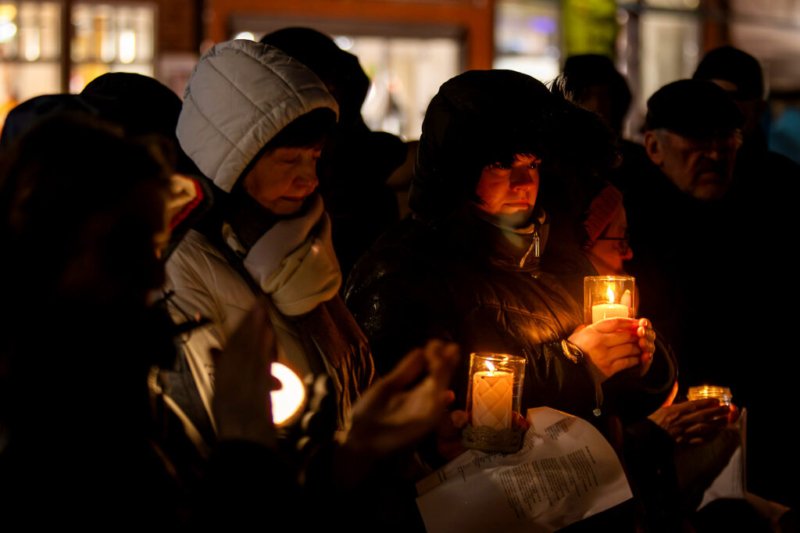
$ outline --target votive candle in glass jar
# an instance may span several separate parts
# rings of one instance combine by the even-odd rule
[[[492,353],[472,353],[470,357],[466,408],[469,415],[469,426],[465,428],[463,441],[466,447],[488,451],[513,452],[520,449],[524,431],[517,422],[521,415],[521,399],[525,368],[526,358],[513,355]]]

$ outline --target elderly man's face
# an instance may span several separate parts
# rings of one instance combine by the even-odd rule
[[[709,138],[697,139],[686,137],[664,129],[660,129],[646,132],[644,141],[648,156],[670,179],[682,191],[700,200],[713,200],[722,197],[727,191],[732,180],[737,151],[741,144],[741,133],[737,131]]]

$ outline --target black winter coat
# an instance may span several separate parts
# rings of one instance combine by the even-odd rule
[[[462,352],[461,370],[454,379],[453,386],[457,394],[456,408],[464,405],[470,352],[482,351],[523,355],[527,360],[522,409],[545,405],[588,417],[596,404],[595,390],[590,374],[583,361],[568,357],[563,351],[561,342],[582,322],[580,307],[551,276],[540,271],[537,249],[543,246],[547,230],[542,215],[533,232],[525,233],[496,227],[471,211],[464,211],[444,221],[429,223],[409,218],[383,236],[354,269],[346,290],[346,302],[369,338],[379,373],[386,373],[411,348],[422,345],[431,336],[458,342]]]

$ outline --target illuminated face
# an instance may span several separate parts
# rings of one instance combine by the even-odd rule
[[[625,275],[624,262],[633,258],[633,253],[628,243],[627,221],[624,209],[619,209],[616,215],[609,225],[588,251],[587,255],[599,275]]]
[[[475,191],[481,202],[477,204],[478,209],[500,219],[510,226],[515,227],[526,224],[533,212],[538,192],[540,180],[539,171],[541,160],[532,154],[517,154],[510,164],[499,162],[488,166],[483,169]]]
[[[741,133],[737,131],[723,136],[705,139],[693,139],[665,130],[656,130],[645,133],[645,147],[650,158],[680,190],[700,200],[711,200],[720,198],[726,193],[732,180],[737,151],[741,145]]]
[[[246,192],[272,213],[278,215],[293,215],[301,209],[306,198],[314,192],[318,184],[316,166],[321,154],[321,145],[310,147],[281,147],[264,152],[243,179],[243,186]]]

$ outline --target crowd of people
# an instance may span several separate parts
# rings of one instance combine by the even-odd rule
[[[340,526],[349,530],[424,531],[415,502],[415,482],[465,451],[460,433],[470,421],[466,401],[470,352],[512,353],[526,358],[522,408],[549,406],[588,420],[610,441],[625,469],[634,499],[569,527],[576,531],[713,531],[732,523],[753,531],[793,531],[794,478],[779,473],[798,466],[788,438],[780,436],[789,384],[787,334],[773,322],[779,299],[791,298],[788,252],[790,200],[800,166],[767,150],[756,116],[763,111],[763,80],[756,60],[731,46],[708,53],[692,79],[671,82],[649,98],[641,145],[622,138],[622,123],[632,98],[624,79],[605,56],[573,56],[550,87],[528,75],[506,70],[466,71],[445,82],[428,105],[417,149],[387,133],[370,131],[359,114],[370,81],[356,59],[313,28],[286,28],[255,41],[235,40],[216,44],[199,59],[182,99],[152,77],[123,73],[104,74],[77,95],[44,95],[22,103],[9,114],[0,139],[0,238],[6,253],[0,267],[3,326],[0,347],[0,501],[10,524],[99,527],[270,527],[282,513],[303,528]],[[583,276],[633,274],[638,282],[637,318],[612,318],[586,325],[581,304]],[[704,491],[732,456],[742,408],[747,408],[747,495],[698,509]],[[280,365],[296,377],[303,392],[285,419],[273,416],[273,400],[290,388],[273,370]],[[405,219],[387,182],[412,153],[414,169]],[[705,382],[731,387],[737,406],[686,398],[686,387]]]

